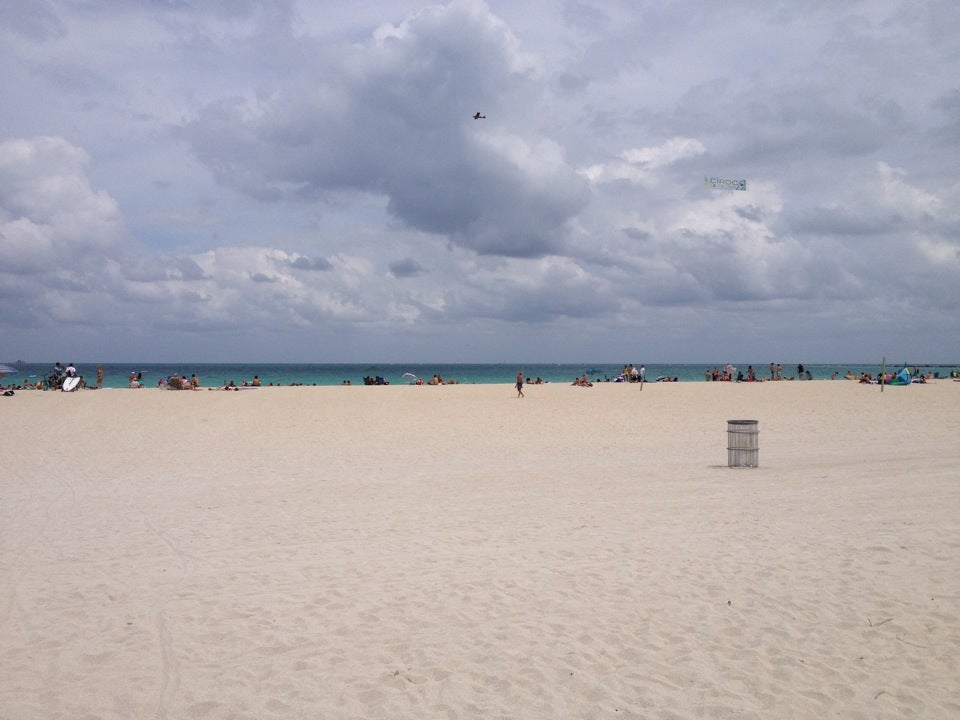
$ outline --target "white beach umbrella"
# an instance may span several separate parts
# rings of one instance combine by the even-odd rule
[[[0,377],[5,376],[3,375],[17,373],[18,371],[17,369],[9,365],[4,364],[0,364]]]

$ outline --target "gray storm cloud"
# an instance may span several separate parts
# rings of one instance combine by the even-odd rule
[[[588,204],[591,195],[585,181],[564,161],[559,146],[518,121],[526,111],[537,112],[530,99],[540,92],[537,67],[517,51],[515,37],[480,4],[466,2],[425,9],[396,26],[383,26],[369,41],[351,48],[336,62],[328,60],[302,70],[304,76],[261,101],[228,97],[209,104],[183,129],[197,156],[212,169],[219,181],[263,200],[320,199],[337,191],[358,191],[387,196],[389,213],[412,228],[447,237],[453,243],[482,254],[527,257],[544,255],[562,248],[565,224]],[[482,109],[488,118],[474,121],[471,114]]]

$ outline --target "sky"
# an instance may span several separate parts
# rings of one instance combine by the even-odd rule
[[[0,361],[153,362],[784,362],[958,362],[960,353],[960,3],[945,1],[672,2],[665,0],[459,0],[433,5],[413,0],[234,0],[0,0]],[[709,179],[746,180],[746,190],[714,188]]]

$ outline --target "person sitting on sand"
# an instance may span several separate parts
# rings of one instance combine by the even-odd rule
[[[261,385],[261,381],[257,375],[255,375],[252,382],[252,386],[255,387],[260,387]]]

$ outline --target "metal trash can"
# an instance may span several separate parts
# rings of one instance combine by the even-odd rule
[[[728,467],[758,467],[758,420],[728,420]]]

